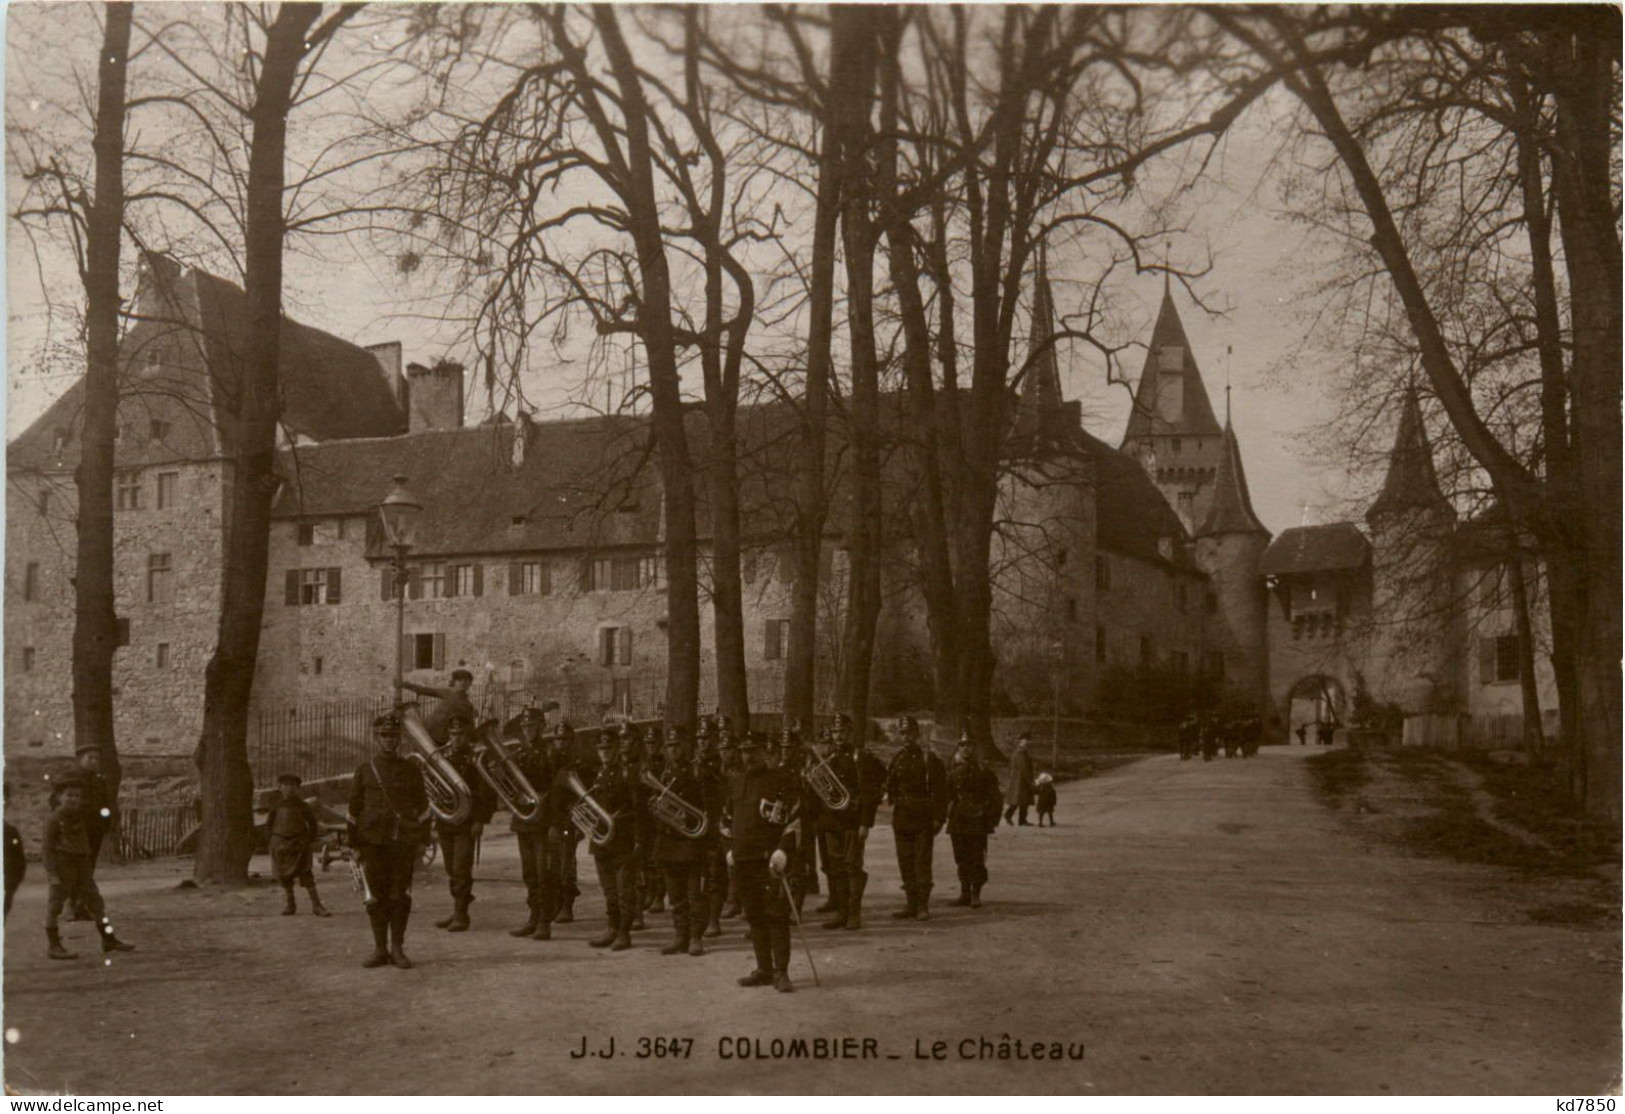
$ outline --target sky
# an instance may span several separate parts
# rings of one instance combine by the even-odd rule
[[[1314,306],[1309,291],[1315,265],[1330,254],[1280,211],[1277,187],[1266,170],[1279,121],[1278,106],[1264,105],[1242,119],[1219,149],[1201,188],[1182,200],[1187,231],[1168,240],[1165,257],[1176,268],[1198,272],[1211,258],[1211,269],[1189,281],[1204,303],[1222,312],[1207,312],[1176,284],[1175,299],[1216,413],[1223,419],[1228,381],[1230,406],[1256,511],[1271,531],[1343,517],[1350,478],[1316,459],[1304,436],[1329,415],[1325,369],[1291,364]],[[444,354],[467,361],[466,353],[446,350],[433,317],[445,279],[428,272],[403,279],[393,262],[357,245],[330,252],[325,263],[294,254],[288,258],[287,299],[290,316],[361,344],[401,339],[408,361],[431,362]],[[60,320],[48,329],[41,274],[59,295],[78,293],[62,257],[38,262],[33,245],[8,222],[7,251],[8,388],[4,395],[8,441],[27,427],[72,380],[78,369],[69,361],[42,367],[36,358],[48,335],[71,342],[72,329]],[[1128,414],[1129,395],[1122,387],[1107,386],[1099,357],[1080,343],[1060,352],[1064,395],[1083,401],[1087,429],[1110,444],[1118,444]],[[1116,272],[1111,279],[1115,332],[1121,341],[1147,341],[1163,293],[1162,277]],[[555,360],[535,359],[526,392],[553,413],[568,413],[568,399],[578,397],[582,368],[565,350]],[[1051,256],[1058,311],[1064,315],[1085,296],[1082,283],[1066,283],[1067,273],[1085,277],[1089,262]],[[1129,373],[1137,376],[1144,352],[1124,356]],[[15,166],[8,161],[7,191],[16,192]],[[12,103],[8,113],[27,112],[27,104]],[[1155,189],[1154,174],[1141,189]]]

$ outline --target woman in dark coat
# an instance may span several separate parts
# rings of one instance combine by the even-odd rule
[[[1004,813],[1005,824],[1011,824],[1019,810],[1019,826],[1029,826],[1027,815],[1034,798],[1034,776],[1032,760],[1027,750],[1030,737],[1026,732],[1019,737],[1016,750],[1011,756],[1007,783],[1004,796],[1006,807]]]

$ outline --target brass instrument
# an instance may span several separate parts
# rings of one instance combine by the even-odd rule
[[[359,855],[352,850],[348,856],[353,888],[366,906],[371,906],[375,901],[363,867],[359,860]]]
[[[541,811],[542,800],[510,753],[509,740],[498,738],[494,721],[489,721],[476,733],[474,746],[476,766],[481,776],[516,819],[523,821],[533,821]]]
[[[596,845],[606,844],[613,838],[615,827],[614,817],[591,796],[574,771],[568,771],[565,776],[567,785],[579,799],[570,809],[571,822]]]
[[[834,755],[833,751],[830,756],[812,763],[807,770],[805,776],[807,783],[817,795],[828,810],[836,812],[844,811],[850,806],[852,798],[850,792],[829,764]]]
[[[693,839],[704,837],[708,829],[708,819],[703,811],[683,799],[646,769],[640,774],[641,783],[658,794],[650,803],[651,812],[655,819],[682,836]]]
[[[448,825],[459,825],[467,820],[472,810],[472,794],[467,784],[449,760],[442,754],[414,709],[406,707],[401,716],[403,738],[410,741],[412,750],[405,756],[418,765],[422,774],[431,812]]]

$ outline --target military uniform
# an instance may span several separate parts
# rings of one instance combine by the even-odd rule
[[[548,833],[548,860],[556,866],[559,890],[558,908],[553,921],[562,924],[574,923],[574,903],[580,895],[578,865],[578,851],[585,834],[575,825],[571,812],[575,797],[567,782],[572,772],[585,784],[590,784],[597,776],[597,764],[579,762],[573,731],[566,737],[555,737],[552,753],[554,792],[549,806],[552,818]]]
[[[411,889],[415,866],[428,837],[429,803],[419,767],[405,757],[382,751],[358,767],[352,780],[348,811],[351,843],[355,846],[371,897],[367,910],[376,949],[368,965],[379,966],[392,961],[396,966],[410,967],[402,948],[412,902]]]
[[[776,985],[782,990],[792,989],[788,979],[791,909],[783,880],[794,871],[800,828],[799,808],[801,789],[794,774],[782,767],[771,767],[744,770],[734,775],[729,786],[726,819],[731,832],[732,853],[740,901],[750,927],[757,969],[740,981],[742,985]],[[788,859],[785,877],[773,872],[770,861],[775,851],[784,851]]]
[[[466,931],[469,927],[469,909],[474,900],[473,877],[476,848],[482,829],[494,815],[497,803],[494,792],[481,774],[473,750],[467,747],[457,752],[445,751],[441,752],[470,789],[471,806],[467,817],[455,825],[437,816],[434,822],[453,906],[452,916],[437,922],[435,926],[453,931]]]
[[[643,847],[643,836],[637,796],[626,765],[617,757],[603,764],[589,792],[595,801],[612,816],[614,823],[612,837],[603,843],[592,842],[591,850],[605,899],[607,922],[605,933],[588,942],[593,946],[624,950],[631,947],[630,934],[637,911],[638,890],[637,875]]]
[[[706,745],[695,762],[695,772],[702,784],[701,795],[708,819],[708,830],[703,842],[702,887],[706,911],[706,926],[703,934],[707,937],[721,936],[720,920],[729,885],[726,842],[721,835],[722,815],[728,788],[728,779],[723,770],[723,760],[719,751]]]
[[[554,805],[553,763],[548,744],[534,727],[526,727],[519,746],[511,755],[527,781],[541,798],[536,814],[527,820],[515,814],[510,818],[510,831],[514,833],[519,853],[522,878],[526,889],[527,919],[523,925],[510,931],[510,935],[546,940],[551,938],[551,922],[558,898],[557,873],[548,869],[549,833]]]
[[[968,758],[955,766],[948,776],[947,830],[950,836],[961,892],[954,904],[981,907],[980,893],[988,878],[986,859],[989,834],[999,826],[1002,796],[997,777],[977,760],[973,749]]]
[[[817,831],[824,850],[832,918],[822,926],[829,929],[846,927],[853,902],[851,891],[851,863],[862,861],[859,831],[862,808],[858,788],[858,769],[856,761],[850,753],[836,749],[828,759],[827,768],[847,790],[849,799],[846,808],[834,810],[820,800],[817,816]]]
[[[652,857],[664,873],[664,890],[671,897],[674,932],[674,942],[662,950],[662,954],[704,954],[702,939],[709,919],[706,895],[702,890],[710,827],[706,785],[691,763],[670,764],[663,781],[669,793],[707,814],[707,836],[696,838],[684,835],[656,818],[654,803],[661,795],[651,790],[646,798],[647,822],[651,835]]]
[[[946,770],[938,757],[922,748],[917,737],[909,737],[890,765],[887,778],[887,797],[893,808],[892,823],[906,906],[894,915],[900,918],[927,919],[929,896],[933,886],[932,867],[934,838],[946,818],[947,799]]]
[[[866,748],[859,746],[852,755],[856,777],[854,792],[858,803],[858,826],[846,846],[845,866],[848,884],[845,928],[849,930],[862,929],[862,902],[867,887],[866,856],[867,841],[875,825],[878,809],[885,799],[888,770],[885,764]]]

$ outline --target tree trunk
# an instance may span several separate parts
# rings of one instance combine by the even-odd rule
[[[1516,632],[1518,637],[1520,682],[1522,701],[1523,737],[1526,748],[1536,756],[1544,753],[1544,738],[1538,686],[1536,681],[1534,636],[1522,555],[1514,545],[1513,553],[1505,565],[1514,607]]]
[[[112,697],[112,663],[117,641],[113,574],[115,432],[119,399],[119,278],[124,206],[123,164],[127,66],[134,5],[109,2],[99,63],[97,113],[93,145],[95,160],[95,195],[88,218],[85,272],[87,344],[82,449],[75,477],[78,501],[76,518],[75,617],[72,645],[72,697],[76,748],[96,747],[115,803],[122,774],[116,743]]]
[[[194,869],[198,883],[243,886],[253,848],[253,784],[247,752],[247,723],[262,623],[267,576],[271,503],[275,492],[275,436],[278,417],[283,265],[286,132],[293,88],[305,51],[306,36],[321,11],[320,4],[283,4],[267,34],[264,58],[250,115],[252,131],[248,166],[245,283],[249,318],[247,351],[237,369],[230,517],[226,534],[225,576],[216,650],[206,667],[203,731],[197,754],[203,810],[201,831]]]

